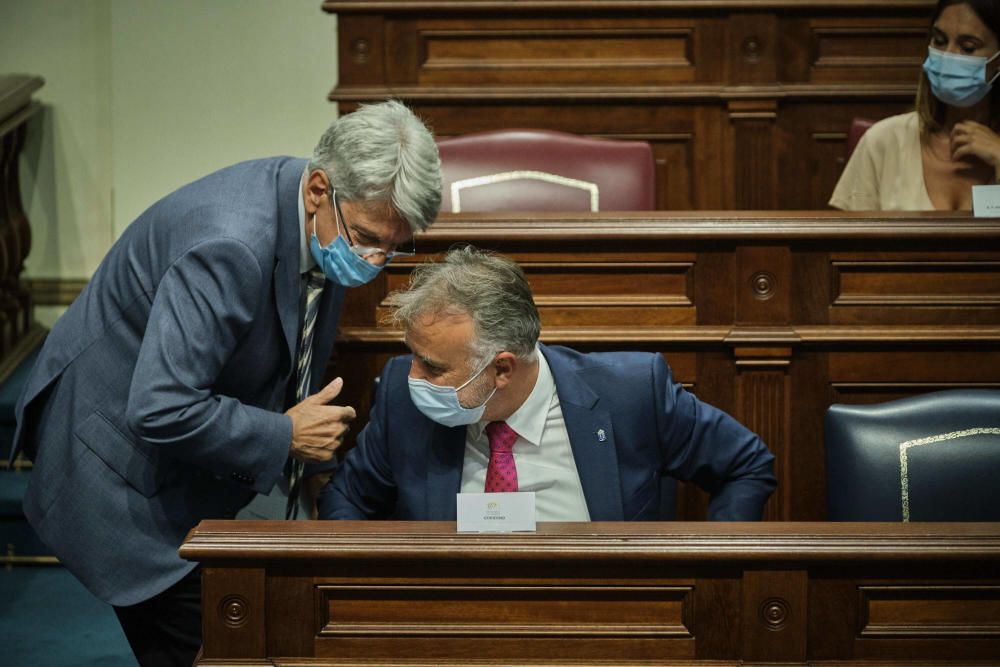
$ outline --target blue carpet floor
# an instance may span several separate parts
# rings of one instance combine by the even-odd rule
[[[92,595],[62,567],[20,565],[8,570],[0,568],[0,665],[13,667],[135,667],[136,663],[112,608]]]

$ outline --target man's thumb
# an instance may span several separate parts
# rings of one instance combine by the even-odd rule
[[[337,377],[324,387],[316,394],[312,397],[322,404],[327,404],[337,397],[341,391],[343,386],[343,380],[341,377]]]

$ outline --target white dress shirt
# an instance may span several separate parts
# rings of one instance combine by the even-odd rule
[[[513,448],[519,491],[536,493],[536,520],[541,521],[589,521],[590,517],[565,424],[553,377],[543,354],[536,348],[539,369],[535,385],[527,399],[505,422],[519,435]],[[488,422],[482,421],[467,427],[466,442],[463,465],[461,492],[483,493],[489,458],[489,444],[485,429]]]

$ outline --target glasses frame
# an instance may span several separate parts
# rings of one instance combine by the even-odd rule
[[[387,251],[380,248],[356,245],[351,237],[348,225],[339,204],[339,199],[334,188],[331,198],[333,201],[338,219],[338,225],[343,227],[350,250],[359,257],[366,260],[373,255],[382,255],[384,258],[384,264],[389,264],[395,257],[413,257],[416,253],[415,238],[411,238],[411,248],[408,250],[400,250],[398,249]]]

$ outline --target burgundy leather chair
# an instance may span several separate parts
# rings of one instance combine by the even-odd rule
[[[463,135],[437,140],[442,163],[443,189],[442,212],[532,211],[605,211],[650,210],[655,208],[654,166],[651,147],[647,142],[595,138],[548,130],[522,129],[504,129]]]
[[[863,135],[876,121],[871,119],[856,117],[852,121],[848,131],[847,142],[847,151],[846,156],[848,160],[853,153],[860,139]]]

